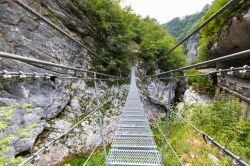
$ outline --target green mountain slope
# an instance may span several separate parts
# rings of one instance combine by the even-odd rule
[[[169,31],[169,32],[172,36],[176,37],[180,40],[182,40],[188,33],[192,29],[196,26],[199,21],[204,15],[207,11],[209,7],[209,5],[206,5],[203,9],[203,10],[194,14],[185,16],[184,18],[177,17],[168,22],[162,25]]]

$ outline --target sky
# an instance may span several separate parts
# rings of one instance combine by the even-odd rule
[[[207,4],[212,4],[210,3],[214,0],[122,0],[121,5],[123,7],[127,6],[131,6],[134,12],[144,17],[149,16],[158,20],[159,23],[165,23],[176,17],[184,17],[182,16],[193,14],[197,12],[202,10],[203,7]]]

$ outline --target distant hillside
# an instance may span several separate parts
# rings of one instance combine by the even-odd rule
[[[190,29],[194,28],[194,27],[204,15],[207,11],[209,7],[209,5],[206,5],[203,9],[203,10],[195,14],[185,16],[184,18],[177,17],[168,22],[162,25],[169,31],[169,32],[171,35],[179,39],[180,40],[184,38],[190,30]]]

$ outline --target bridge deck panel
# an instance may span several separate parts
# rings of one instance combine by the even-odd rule
[[[161,166],[160,161],[159,153],[156,149],[156,145],[151,132],[148,120],[148,116],[145,113],[139,96],[138,89],[136,86],[134,71],[132,73],[131,83],[129,92],[125,106],[122,110],[122,114],[115,134],[109,155],[106,162],[106,166]]]

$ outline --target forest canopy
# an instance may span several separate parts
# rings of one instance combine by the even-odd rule
[[[122,76],[127,76],[130,72],[130,67],[134,60],[137,60],[141,65],[146,70],[147,74],[152,73],[158,68],[165,71],[171,69],[181,66],[185,64],[185,56],[181,47],[176,50],[161,61],[160,64],[155,63],[158,58],[165,55],[177,42],[177,40],[169,35],[167,31],[153,19],[149,18],[150,17],[143,18],[135,14],[130,7],[121,8],[119,0],[73,0],[76,5],[85,13],[91,22],[97,35],[94,40],[98,41],[98,54],[109,63],[107,64],[97,59],[93,59],[92,62],[96,70],[112,74],[119,74],[119,70],[121,70]]]

